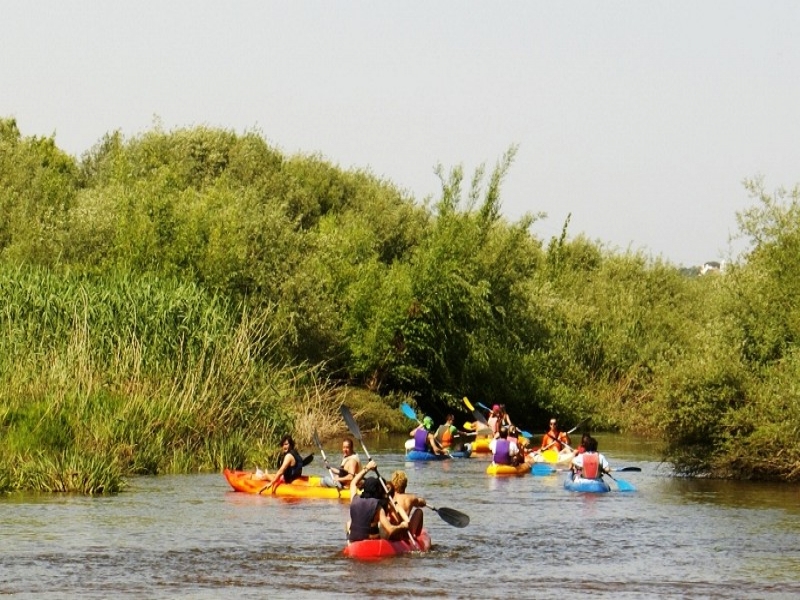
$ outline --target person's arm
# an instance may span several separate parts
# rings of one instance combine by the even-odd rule
[[[355,475],[350,483],[350,492],[351,498],[358,494],[358,484],[370,470],[374,470],[377,466],[374,461],[370,460],[365,467]]]
[[[403,521],[396,525],[392,523],[385,509],[381,507],[379,510],[379,523],[385,532],[387,537],[391,537],[397,530],[407,530],[408,528],[407,522]]]
[[[273,477],[272,482],[274,486],[282,477],[285,471],[294,465],[296,461],[291,453],[287,453],[280,467]]]
[[[346,459],[343,465],[339,470],[339,475],[335,476],[334,481],[341,483],[344,485],[349,485],[358,470],[359,465],[356,458],[352,455]]]

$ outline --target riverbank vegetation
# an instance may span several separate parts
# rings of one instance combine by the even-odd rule
[[[365,171],[342,170],[317,156],[283,156],[254,131],[242,134],[202,127],[166,132],[157,129],[128,140],[112,132],[78,160],[62,152],[52,138],[25,137],[10,118],[0,125],[0,488],[105,493],[122,489],[126,475],[264,465],[274,457],[276,437],[289,430],[305,445],[316,428],[324,438],[344,431],[337,408],[346,401],[369,429],[405,429],[409,425],[397,408],[405,400],[439,420],[448,412],[464,413],[463,395],[487,404],[502,403],[524,428],[539,431],[549,414],[574,423],[591,414],[591,427],[662,438],[666,457],[680,473],[793,481],[800,479],[800,449],[790,442],[800,426],[798,337],[800,333],[800,214],[798,189],[767,193],[761,180],[747,181],[754,205],[739,216],[740,234],[751,240],[750,250],[719,273],[702,276],[670,263],[569,234],[568,221],[560,237],[541,241],[529,232],[538,212],[509,223],[501,214],[501,187],[516,154],[513,146],[491,170],[466,175],[460,167],[438,168],[442,194],[423,202]]]

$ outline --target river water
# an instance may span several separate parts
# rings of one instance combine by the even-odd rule
[[[403,439],[388,438],[365,440],[384,477],[403,467],[409,476],[409,491],[424,495],[433,506],[456,508],[472,517],[468,528],[454,529],[428,509],[425,522],[435,544],[430,553],[403,556],[374,563],[361,563],[341,557],[348,504],[329,500],[291,501],[232,492],[220,474],[134,478],[123,493],[109,497],[16,494],[0,498],[0,595],[21,598],[322,598],[359,596],[363,598],[490,598],[576,597],[581,593],[610,598],[797,598],[800,594],[800,488],[790,485],[675,479],[649,444],[616,436],[598,436],[600,447],[614,467],[639,466],[643,472],[614,474],[637,487],[637,492],[588,495],[565,492],[560,474],[545,477],[493,478],[484,474],[489,459],[475,458],[432,463],[405,463],[401,450]],[[319,453],[305,473],[323,474]],[[337,456],[338,440],[331,440],[328,454]]]

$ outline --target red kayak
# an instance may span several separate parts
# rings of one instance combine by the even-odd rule
[[[415,538],[418,547],[413,546],[410,539],[406,539],[398,541],[390,541],[382,539],[371,539],[348,543],[343,552],[345,556],[361,560],[377,560],[402,554],[415,551],[426,552],[430,550],[431,544],[431,538],[427,531],[423,528]]]

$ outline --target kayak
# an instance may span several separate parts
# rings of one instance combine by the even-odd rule
[[[449,453],[452,458],[469,458],[472,452],[471,448],[471,444],[465,444],[461,450],[451,450]]]
[[[349,488],[340,489],[322,486],[322,478],[318,476],[303,476],[289,483],[280,483],[272,489],[264,489],[270,483],[254,478],[252,472],[225,469],[223,473],[227,481],[235,491],[255,494],[272,495],[280,497],[332,499],[342,499],[349,500],[350,496]]]
[[[410,439],[405,442],[406,456],[406,460],[413,461],[428,461],[445,460],[449,458],[469,458],[471,451],[470,445],[466,444],[463,450],[452,451],[447,454],[441,455],[437,455],[431,452],[414,450],[414,439]]]
[[[351,542],[344,548],[343,553],[346,557],[362,560],[377,560],[416,551],[425,552],[429,551],[431,546],[431,539],[426,529],[423,528],[415,538],[417,547],[414,547],[409,539],[394,541],[390,541],[382,539],[372,539],[355,542]]]
[[[569,465],[574,455],[572,451],[564,450],[560,453],[554,449],[548,449],[542,452],[537,451],[529,454],[526,458],[527,462],[540,463],[547,463],[555,465]]]
[[[498,465],[493,462],[486,468],[486,473],[493,476],[518,476],[527,474],[531,469],[531,465],[524,462],[518,465]]]
[[[405,458],[409,461],[433,461],[446,460],[451,458],[451,455],[447,454],[440,454],[438,455],[431,452],[424,451],[420,451],[412,449],[406,452]]]
[[[491,439],[487,437],[483,438],[478,438],[473,442],[471,444],[471,452],[474,454],[482,454],[491,453],[489,446]]]
[[[592,493],[608,493],[611,489],[608,483],[601,479],[588,479],[577,477],[573,479],[571,475],[568,475],[565,480],[564,485],[565,489],[575,492]]]

